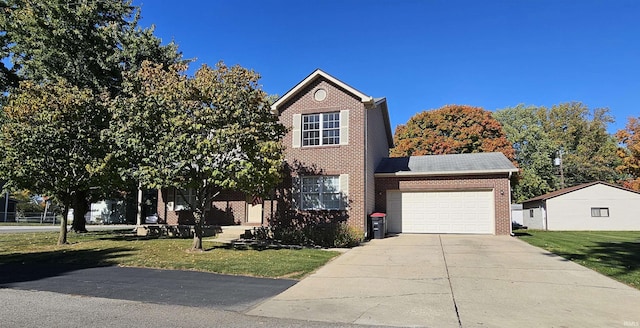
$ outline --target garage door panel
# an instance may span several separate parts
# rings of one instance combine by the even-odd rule
[[[482,191],[460,191],[438,192],[409,192],[391,191],[387,193],[388,229],[392,232],[421,233],[485,233],[492,234],[494,230],[494,200],[492,191],[486,190]]]

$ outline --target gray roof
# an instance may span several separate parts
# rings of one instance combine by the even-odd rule
[[[617,188],[622,190],[640,194],[640,191],[636,191],[616,185],[601,181],[594,181],[592,182],[586,183],[570,187],[565,188],[544,194],[527,200],[523,201],[523,204],[536,201],[543,201],[569,193],[598,184],[600,184],[614,188]]]
[[[505,155],[499,152],[492,153],[471,153],[461,154],[439,155],[413,156],[409,157],[387,158],[382,159],[376,170],[376,175],[452,175],[475,174],[506,173],[515,173],[519,170],[509,161]]]

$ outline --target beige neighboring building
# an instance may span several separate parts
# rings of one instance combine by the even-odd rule
[[[623,230],[640,231],[640,192],[635,191],[601,181],[597,181],[563,189],[533,198],[523,202],[523,215],[524,225],[531,229],[554,230],[619,231]]]

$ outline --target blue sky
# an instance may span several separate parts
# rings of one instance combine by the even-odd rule
[[[609,127],[610,133],[624,127],[627,117],[640,115],[640,1],[632,0],[530,0],[491,1],[399,0],[243,1],[221,0],[134,0],[134,4],[142,7],[142,26],[156,25],[156,33],[164,42],[175,41],[186,58],[196,58],[192,71],[204,63],[212,65],[221,60],[230,65],[238,64],[261,73],[263,89],[270,94],[283,94],[318,67],[369,96],[387,97],[393,130],[416,113],[450,104],[477,105],[491,111],[520,104],[546,106],[578,100],[591,108],[608,107],[616,122]]]

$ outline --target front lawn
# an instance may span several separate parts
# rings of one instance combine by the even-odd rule
[[[209,239],[202,241],[206,252],[189,252],[192,239],[148,239],[131,236],[128,231],[110,231],[108,232],[92,232],[81,234],[69,233],[68,237],[69,245],[57,246],[58,233],[52,232],[0,234],[0,265],[10,263],[65,265],[88,267],[111,265],[168,269],[193,270],[227,274],[263,277],[298,279],[314,271],[339,254],[338,252],[313,249],[291,250],[287,249],[273,250],[238,250],[230,249]]]
[[[521,239],[533,245],[544,249],[638,289],[640,289],[640,232],[617,231],[613,232],[607,231],[574,231],[570,232],[560,231],[516,230],[516,234]]]

